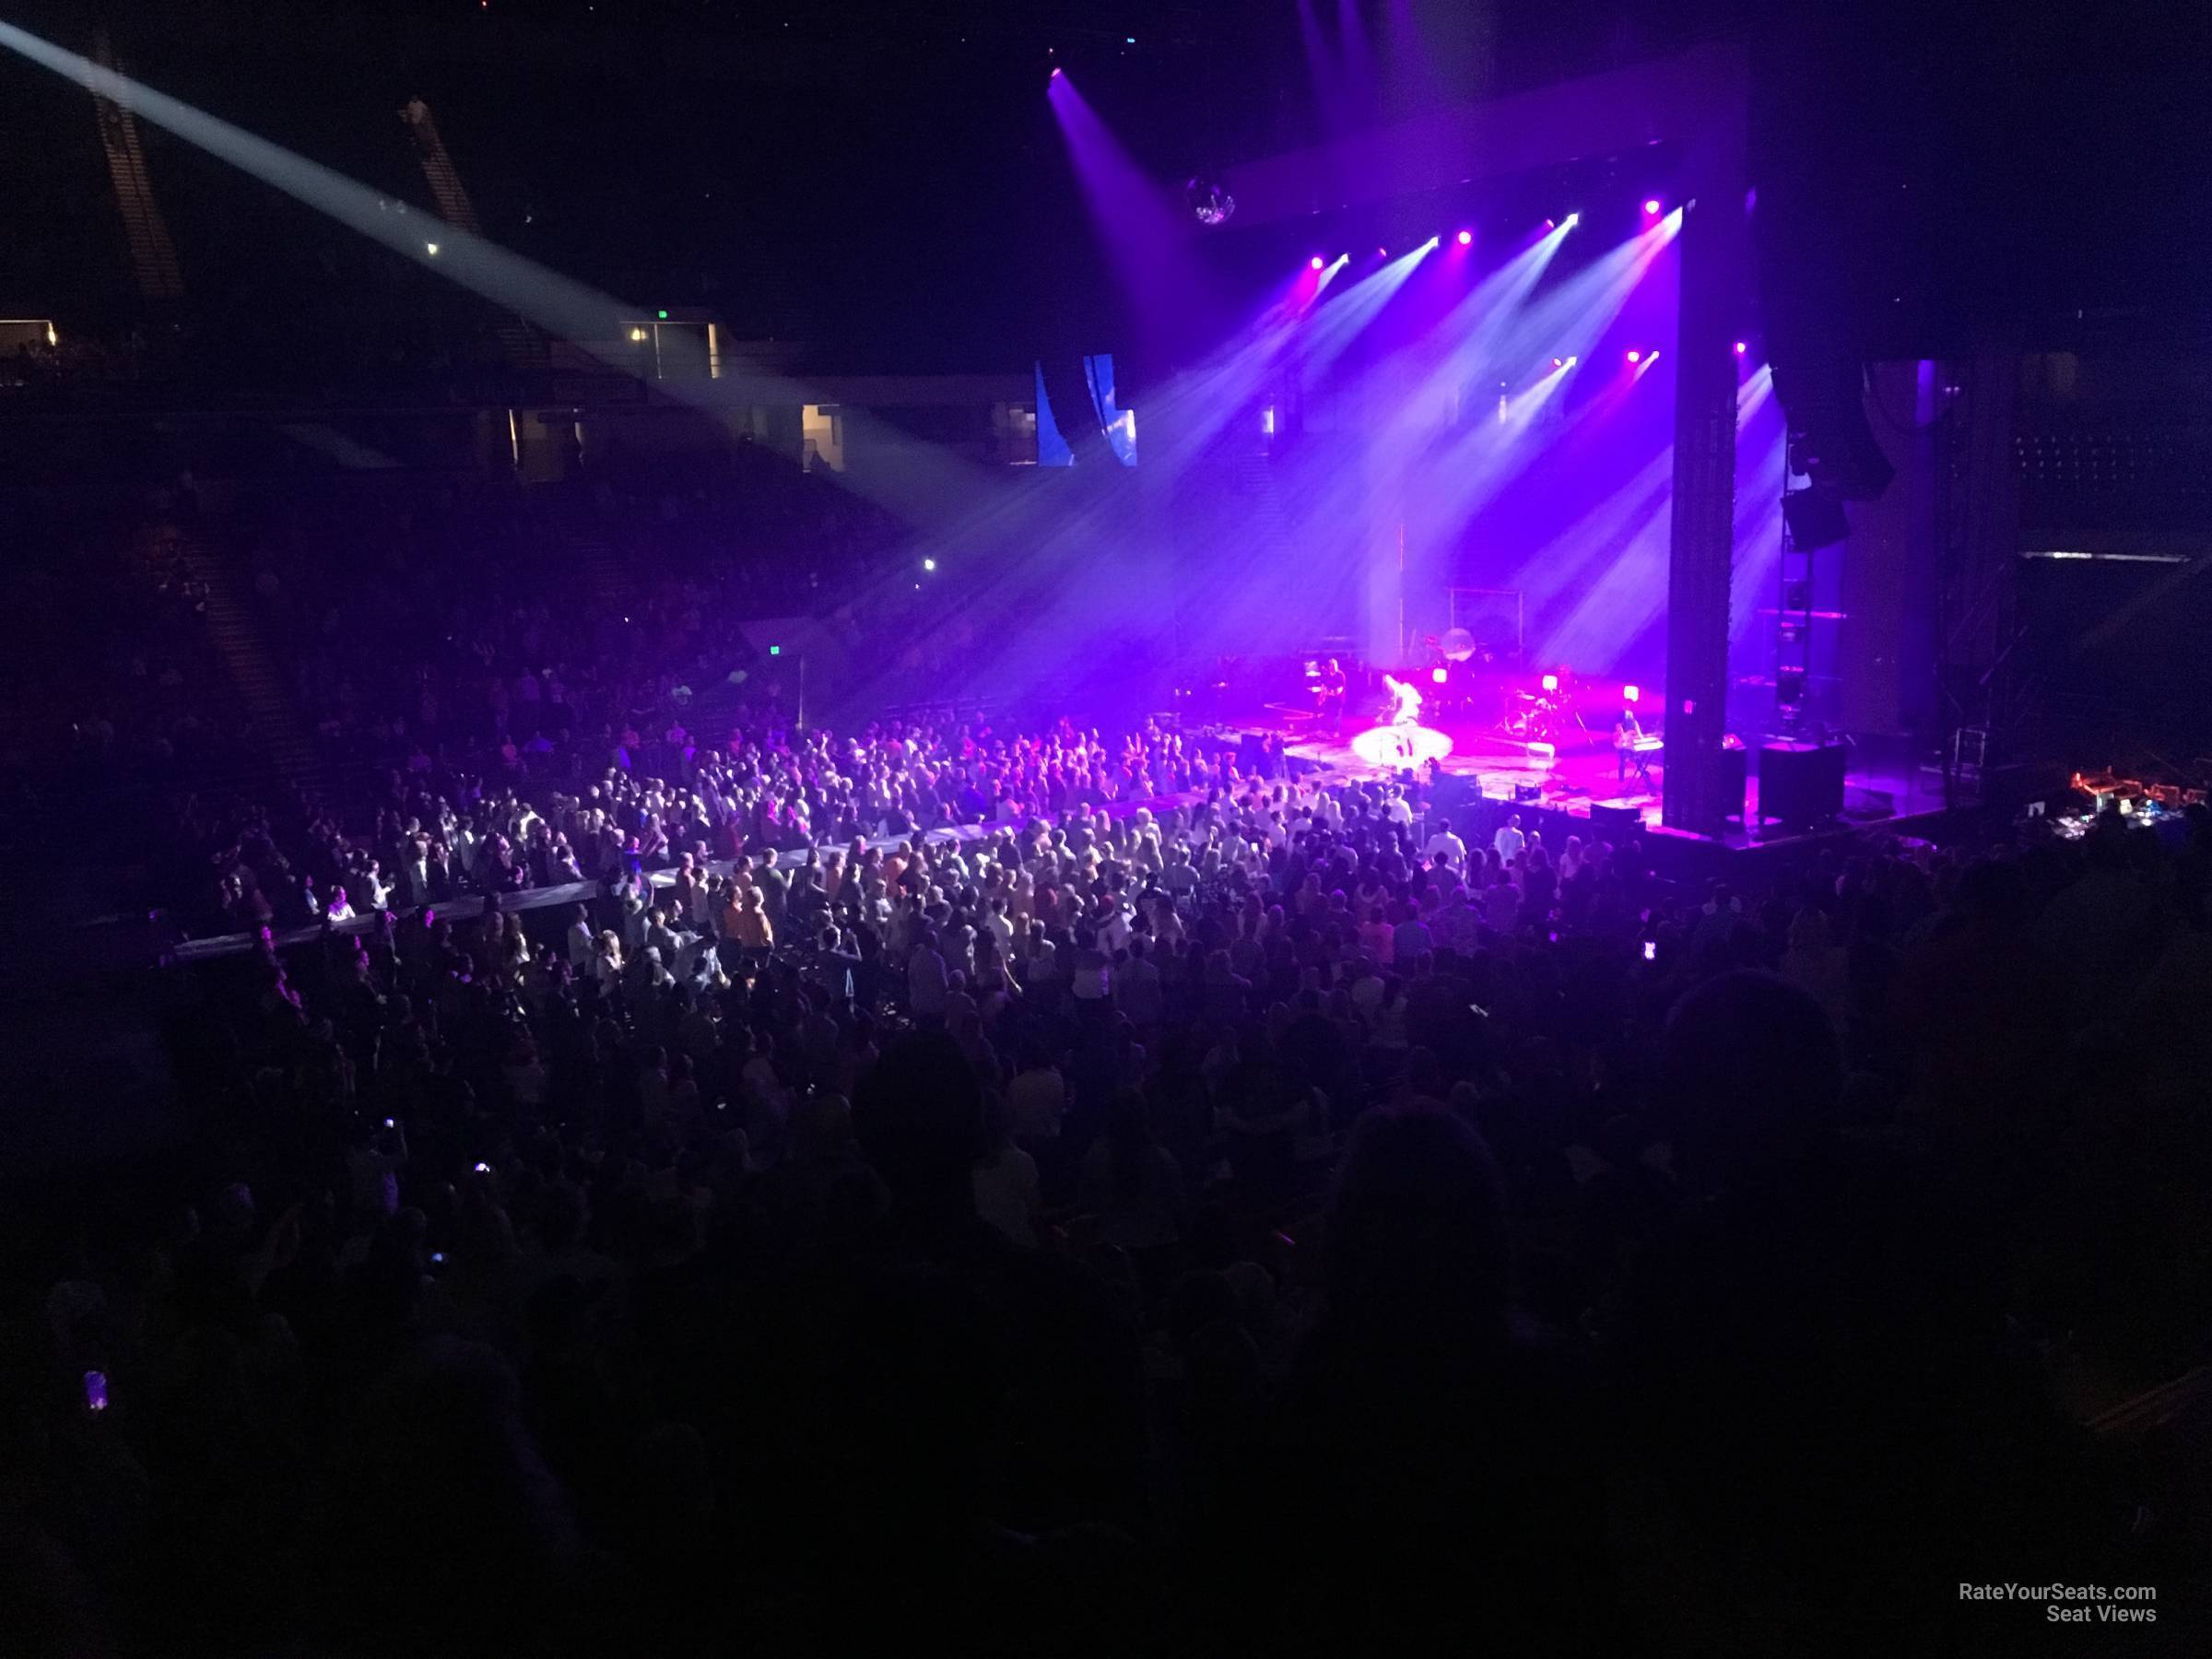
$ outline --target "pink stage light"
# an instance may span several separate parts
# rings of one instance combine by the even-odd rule
[[[1324,268],[1325,263],[1323,257],[1317,254],[1311,257],[1309,264],[1311,269],[1318,272]]]
[[[1655,217],[1661,212],[1662,205],[1659,198],[1646,198],[1642,206],[1644,214],[1648,217]]]
[[[1640,350],[1631,348],[1626,352],[1626,360],[1630,365],[1634,365],[1641,361],[1642,355]]]
[[[1556,355],[1551,360],[1552,367],[1556,370],[1565,368],[1565,359]]]
[[[1734,345],[1735,355],[1743,356],[1747,354],[1747,342],[1741,340],[1736,340]]]
[[[1464,229],[1457,232],[1456,239],[1458,244],[1463,247],[1470,245],[1474,239],[1472,230]]]
[[[1631,684],[1624,686],[1622,694],[1625,701],[1630,703],[1634,703],[1640,700],[1640,688],[1636,685]]]
[[[1559,683],[1559,675],[1548,673],[1542,677],[1541,683],[1541,688],[1547,692],[1554,692],[1558,690]]]
[[[1432,683],[1441,686],[1447,683],[1448,677],[1448,670],[1442,666],[1437,666],[1431,670],[1431,676]]]
[[[1544,222],[1543,229],[1547,233],[1557,229],[1557,223],[1555,219],[1547,218]]]
[[[1377,250],[1377,256],[1380,258],[1388,258],[1388,251],[1386,247],[1379,246]]]

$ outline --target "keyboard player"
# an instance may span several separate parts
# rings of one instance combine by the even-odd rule
[[[1623,706],[1615,720],[1613,740],[1617,757],[1617,782],[1623,784],[1632,765],[1648,782],[1648,775],[1639,751],[1644,741],[1644,735],[1632,707]]]

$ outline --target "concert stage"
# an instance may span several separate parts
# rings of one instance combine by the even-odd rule
[[[1442,773],[1473,782],[1486,800],[1512,805],[1519,796],[1521,808],[1589,820],[1611,809],[1636,813],[1645,835],[1740,850],[1789,844],[1843,829],[1859,830],[1893,820],[1925,819],[1944,811],[1940,777],[1897,763],[1884,765],[1854,756],[1845,767],[1844,815],[1838,824],[1809,828],[1759,820],[1759,782],[1753,767],[1741,821],[1731,820],[1720,837],[1699,836],[1664,827],[1660,822],[1665,754],[1643,756],[1648,781],[1631,765],[1623,779],[1608,738],[1576,728],[1551,748],[1511,737],[1482,723],[1447,723],[1413,728],[1417,753],[1426,757],[1441,736],[1451,745],[1439,762]],[[1373,758],[1392,753],[1391,729],[1347,723],[1340,735],[1314,720],[1277,713],[1244,727],[1255,735],[1280,737],[1288,757],[1332,773],[1369,779],[1393,776],[1406,768]]]

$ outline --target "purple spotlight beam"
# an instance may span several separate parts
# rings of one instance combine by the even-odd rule
[[[1159,324],[1187,304],[1205,284],[1189,251],[1188,217],[1144,171],[1080,93],[1074,81],[1056,68],[1048,87],[1048,98],[1107,253],[1124,283],[1139,302],[1140,313],[1147,326]]]

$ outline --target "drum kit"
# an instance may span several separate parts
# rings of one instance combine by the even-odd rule
[[[1572,718],[1557,694],[1557,677],[1546,676],[1546,679],[1553,682],[1551,688],[1535,691],[1515,688],[1507,692],[1497,728],[1500,734],[1524,743],[1557,744],[1561,731]]]
[[[1503,667],[1499,651],[1461,626],[1441,634],[1426,636],[1424,642],[1441,674],[1440,691],[1431,701],[1453,703],[1480,714],[1486,701],[1494,712],[1495,730],[1520,743],[1557,743],[1574,720],[1557,674],[1544,674],[1536,690],[1524,689]]]

